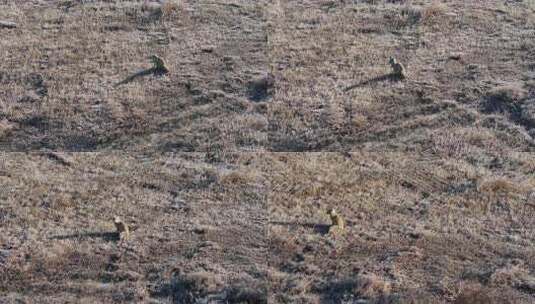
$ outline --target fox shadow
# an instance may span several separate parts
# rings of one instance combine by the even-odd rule
[[[289,227],[291,228],[302,227],[307,229],[311,229],[315,233],[323,235],[328,234],[329,230],[331,226],[326,224],[321,224],[309,222],[290,222],[274,221],[270,221],[269,223],[270,225],[281,226]]]
[[[403,78],[398,75],[393,73],[383,75],[379,76],[369,79],[363,81],[344,88],[344,92],[346,92],[356,88],[361,87],[375,83],[384,81],[388,81],[395,82],[403,80]]]
[[[114,241],[118,241],[120,240],[120,236],[118,232],[88,232],[84,233],[76,233],[72,234],[60,235],[50,236],[49,239],[54,240],[77,239],[96,239],[94,238],[102,239],[105,241],[109,242]]]
[[[143,77],[149,75],[153,75],[158,77],[167,74],[167,71],[166,71],[153,67],[154,68],[145,69],[133,74],[129,76],[123,80],[115,84],[114,87],[117,87],[124,84],[134,81],[135,79]]]

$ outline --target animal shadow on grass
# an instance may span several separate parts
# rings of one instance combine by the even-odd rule
[[[55,240],[76,239],[91,239],[98,238],[102,239],[107,242],[115,241],[119,241],[120,240],[120,236],[118,232],[87,232],[85,233],[79,233],[64,235],[57,235],[49,237],[49,239]]]
[[[168,72],[154,67],[148,69],[142,70],[129,76],[123,80],[115,84],[114,87],[117,87],[124,84],[131,82],[137,78],[143,77],[149,75],[162,76]]]
[[[344,92],[346,92],[356,88],[365,86],[374,83],[384,81],[388,81],[386,80],[393,82],[401,81],[403,79],[399,76],[395,74],[391,73],[375,77],[352,85],[345,88],[344,87]]]
[[[382,286],[374,284],[374,282],[359,281],[358,279],[351,278],[349,279],[333,279],[327,280],[318,285],[317,291],[321,294],[321,303],[329,304],[342,303],[360,303],[359,300],[363,300],[363,303],[376,304],[387,304],[402,303],[395,299],[395,297],[391,296],[387,290],[381,290]]]
[[[171,299],[173,303],[189,304],[204,303],[243,303],[268,304],[267,290],[264,286],[232,285],[221,289],[215,288],[211,284],[210,274],[201,278],[195,275],[183,274],[173,278],[168,282],[160,285],[151,292],[151,296],[157,298],[162,298]]]
[[[274,221],[270,221],[269,224],[272,225],[283,226],[293,228],[299,227],[303,227],[308,229],[312,229],[314,233],[320,234],[323,235],[328,234],[330,226],[331,225],[306,222],[288,222]]]
[[[274,86],[275,82],[273,75],[269,74],[261,78],[251,81],[248,85],[247,92],[249,99],[255,102],[258,102],[266,100],[270,98],[272,94],[272,90]]]

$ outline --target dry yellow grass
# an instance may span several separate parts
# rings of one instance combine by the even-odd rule
[[[157,301],[175,303],[191,303],[200,299],[232,299],[246,296],[255,299],[255,303],[265,303],[266,295],[265,265],[266,253],[265,224],[266,220],[265,183],[260,173],[264,163],[259,157],[237,155],[221,156],[220,162],[207,163],[205,154],[159,155],[108,153],[64,153],[60,155],[69,166],[43,153],[0,153],[0,196],[1,202],[0,221],[2,228],[0,239],[0,302],[93,302],[105,303]],[[119,242],[111,215],[118,215],[131,227],[130,237]],[[239,186],[227,185],[223,178],[235,170],[257,176],[256,180],[244,180]],[[254,287],[256,291],[252,294],[247,290]]]
[[[8,1],[1,4],[0,20],[6,19],[15,21],[18,25],[16,29],[0,29],[2,37],[0,46],[6,55],[0,63],[0,83],[3,89],[0,93],[0,118],[13,126],[9,135],[1,133],[0,144],[4,150],[21,151],[43,147],[54,150],[85,151],[118,149],[133,151],[262,151],[267,145],[267,126],[265,115],[255,111],[256,104],[264,104],[266,100],[253,101],[247,83],[266,73],[268,68],[262,11],[263,3],[242,1],[238,3],[199,1],[166,1],[161,5],[154,1],[148,1],[148,7],[157,7],[156,11],[144,8],[143,1],[53,1],[37,2],[28,1]],[[151,75],[136,77],[131,81],[116,87],[117,83],[150,66],[149,55],[157,55],[165,59],[171,72],[163,76]]]
[[[0,0],[0,20],[14,21],[17,26],[0,28],[0,190],[0,302],[99,303],[362,303],[373,304],[496,303],[526,304],[534,302],[535,276],[535,106],[534,41],[535,11],[531,1],[490,1],[380,0],[354,1],[312,0],[290,1],[276,0],[90,1],[68,0],[26,1]],[[346,220],[344,233],[329,233],[330,220],[324,211],[333,206]],[[120,216],[132,229],[130,239],[119,242],[111,217]],[[166,75],[138,72],[151,68],[150,55],[162,57],[170,70]],[[388,58],[393,55],[408,70],[406,79],[391,78]]]
[[[430,155],[410,155],[382,152],[324,153],[286,153],[268,157],[274,161],[269,167],[268,179],[272,189],[268,197],[269,227],[272,252],[268,263],[276,269],[277,279],[272,281],[270,298],[274,303],[310,302],[315,303],[365,300],[375,303],[406,303],[446,303],[446,299],[455,300],[459,292],[456,286],[468,280],[475,280],[496,294],[504,294],[515,303],[528,303],[532,300],[530,283],[533,278],[533,238],[530,227],[534,224],[535,205],[530,204],[533,179],[527,177],[531,169],[514,166],[508,169],[501,167],[482,168],[478,163],[471,163],[462,159],[451,159]],[[330,222],[323,210],[334,205],[348,222],[345,235],[333,236],[327,233]],[[362,272],[372,273],[386,282],[384,292],[382,286],[356,289],[356,277]],[[532,153],[506,156],[502,161],[507,163],[528,164],[534,159]],[[306,283],[306,289],[293,294],[293,281]],[[515,180],[507,180],[498,175],[506,173]],[[516,258],[507,256],[514,249]],[[514,267],[504,266],[503,263],[513,263]],[[377,286],[370,282],[362,285]]]

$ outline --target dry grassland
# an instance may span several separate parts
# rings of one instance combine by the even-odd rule
[[[449,1],[417,0],[168,0],[162,5],[131,0],[0,0],[0,303],[198,303],[457,304],[526,304],[535,302],[535,3],[530,0]],[[348,223],[344,231],[332,231],[326,209],[335,208]],[[131,237],[121,241],[114,229],[113,216],[120,216],[130,227]],[[404,81],[392,76],[388,60],[392,55],[407,68]],[[169,73],[152,73],[149,55],[163,57]]]

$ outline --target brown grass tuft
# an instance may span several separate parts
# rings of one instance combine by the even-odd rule
[[[422,9],[421,16],[421,22],[424,24],[429,25],[433,25],[441,22],[446,13],[448,9],[447,5],[438,1],[434,1],[434,2],[426,6]]]
[[[0,140],[1,140],[9,136],[14,128],[14,124],[13,124],[6,119],[2,119],[1,121],[0,119]]]
[[[489,195],[497,195],[502,194],[506,195],[508,194],[517,193],[522,190],[519,185],[515,184],[512,182],[504,178],[497,178],[495,179],[487,180],[480,183],[479,188],[478,186],[480,192],[485,193]]]
[[[473,285],[469,285],[464,287],[456,298],[453,304],[492,304],[496,303],[493,298],[488,295],[488,290],[486,290],[480,285],[475,284]]]
[[[171,15],[179,10],[180,5],[179,0],[169,0],[171,1],[166,1],[162,6],[162,13],[164,17],[170,16]]]
[[[380,277],[374,274],[365,274],[358,277],[356,286],[354,291],[358,294],[368,298],[372,298],[383,297],[389,295],[391,291],[391,284]]]

